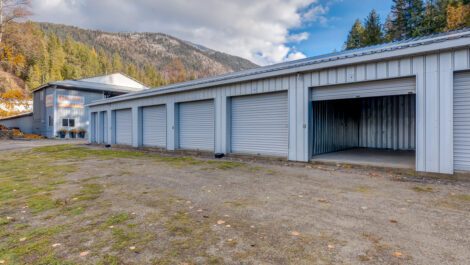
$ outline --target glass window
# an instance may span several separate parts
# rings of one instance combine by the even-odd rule
[[[69,127],[75,127],[75,120],[73,119],[69,119]]]
[[[62,126],[67,127],[69,126],[69,120],[67,119],[63,119],[62,122]]]
[[[49,127],[52,127],[53,125],[53,120],[51,116],[50,117],[49,115],[48,120]]]

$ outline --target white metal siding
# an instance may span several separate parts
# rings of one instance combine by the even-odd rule
[[[166,147],[166,108],[163,104],[159,106],[155,106],[147,107],[142,108],[142,141],[144,146],[157,147]]]
[[[258,154],[278,156],[282,156],[286,157],[288,153],[288,98],[287,93],[283,92],[284,93],[264,94],[252,96],[234,97],[231,102],[232,111],[231,112],[232,119],[231,124],[232,131],[231,135],[231,151],[235,153]]]
[[[370,97],[389,96],[397,95],[414,94],[416,91],[416,85],[415,78],[403,78],[399,79],[394,79],[375,81],[340,85],[319,87],[313,89],[312,96],[312,101],[332,100],[337,99],[360,98]]]
[[[127,109],[123,110],[116,110],[116,122],[115,126],[116,134],[116,144],[125,145],[132,145],[132,113],[131,109]]]
[[[215,132],[214,121],[215,117],[214,112],[214,100],[206,100],[204,101],[199,101],[183,103],[179,103],[179,149],[198,150],[213,151],[215,144]]]
[[[470,71],[465,73],[459,73],[455,75],[454,84],[454,159],[454,169],[458,171],[470,171]]]

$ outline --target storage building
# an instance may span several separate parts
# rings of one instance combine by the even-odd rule
[[[102,100],[90,104],[91,142],[149,147],[160,147],[168,150],[185,149],[230,154],[245,154],[281,157],[289,160],[306,162],[347,150],[361,150],[348,155],[374,159],[375,152],[385,151],[392,159],[403,156],[418,171],[426,172],[451,173],[470,170],[470,30],[462,30],[448,33],[330,54],[182,83]]]

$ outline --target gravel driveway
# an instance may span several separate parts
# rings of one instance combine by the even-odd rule
[[[45,152],[56,162],[62,160],[77,167],[75,171],[65,174],[65,178],[50,195],[55,201],[64,202],[41,213],[34,213],[31,209],[22,214],[20,209],[1,208],[3,212],[31,226],[67,225],[67,229],[54,235],[49,244],[56,242],[62,246],[51,250],[57,258],[82,264],[365,264],[470,264],[470,179],[420,177],[384,170],[370,170],[339,166],[275,163],[257,163],[246,161],[216,161],[197,158],[160,155],[130,151],[105,150],[98,147],[80,147],[71,151],[66,148],[33,151],[37,153]]]

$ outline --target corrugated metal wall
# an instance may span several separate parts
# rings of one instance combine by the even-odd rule
[[[401,150],[415,150],[416,146],[415,140],[416,134],[416,95],[405,95],[401,96],[393,96],[361,99],[361,114],[359,136],[359,147]]]
[[[313,130],[313,155],[318,155],[324,153],[333,152],[356,147],[359,145],[359,136],[360,104],[359,100],[335,100],[333,101],[323,101],[313,102],[313,119],[314,123]]]
[[[344,150],[357,147],[402,150],[414,150],[416,146],[415,140],[416,132],[416,99],[415,95],[404,95],[402,96],[394,96],[370,98],[341,100],[325,101],[313,102],[313,119],[314,123],[313,130],[313,155]]]

